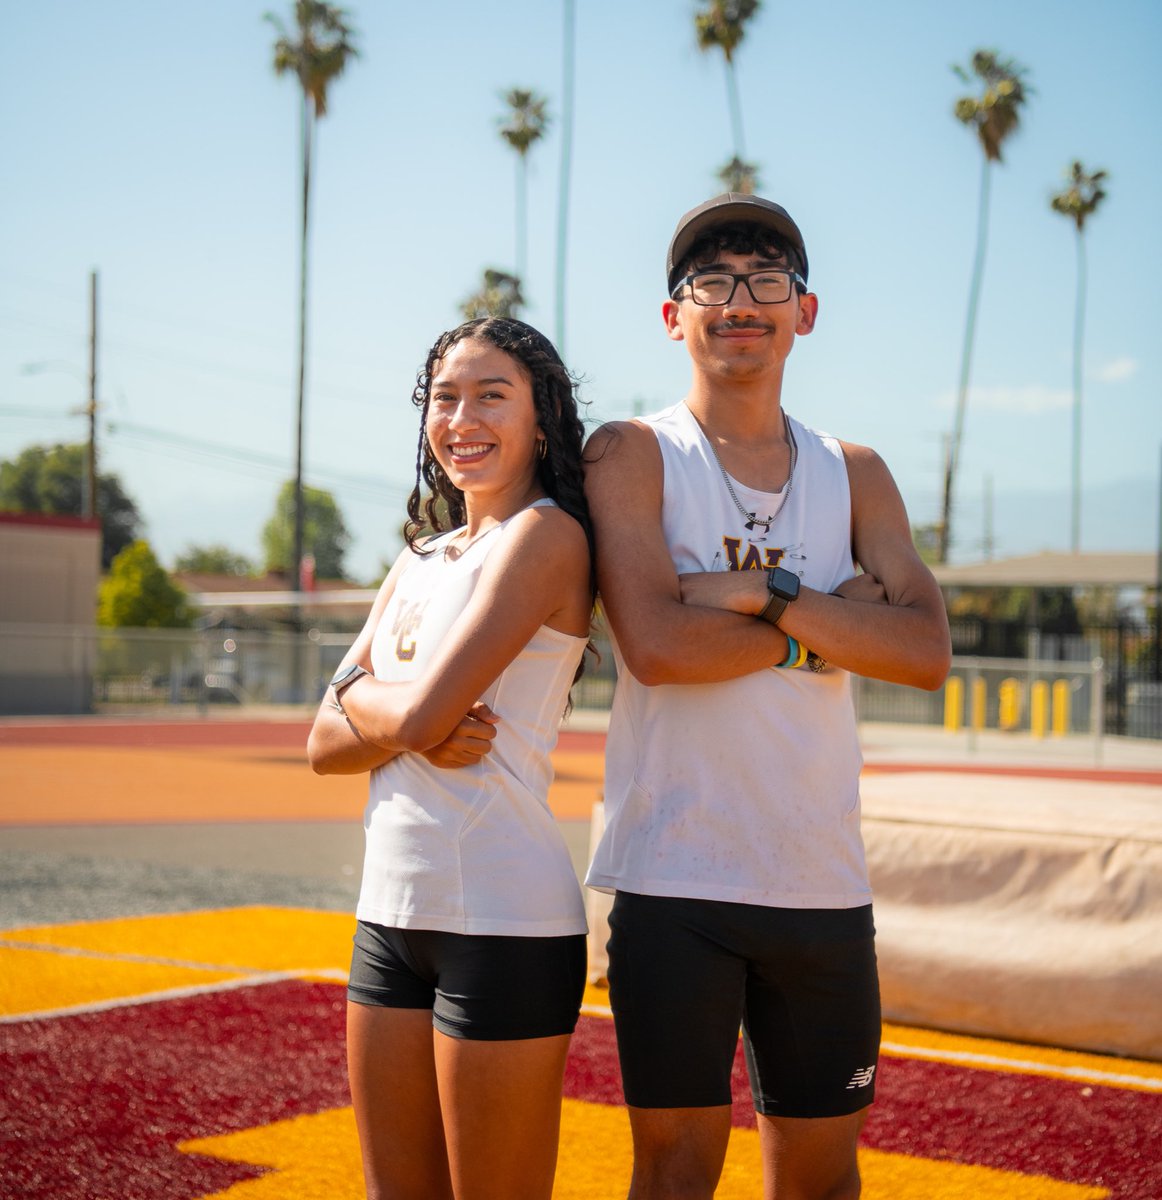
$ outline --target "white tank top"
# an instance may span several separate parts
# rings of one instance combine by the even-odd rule
[[[550,759],[570,686],[587,640],[543,626],[480,698],[501,717],[490,752],[475,765],[453,769],[437,769],[419,754],[405,753],[372,772],[365,819],[366,853],[357,917],[382,925],[473,934],[559,936],[586,932],[583,898],[567,848],[546,800],[553,773]],[[393,682],[417,679],[467,604],[488,554],[504,536],[505,521],[475,541],[455,561],[444,556],[450,533],[428,542],[433,552],[413,559],[399,579],[374,635],[371,656],[375,677]]]
[[[644,686],[629,672],[615,644],[618,677],[607,742],[605,785],[605,828],[586,881],[593,888],[794,908],[848,908],[871,902],[860,830],[858,778],[862,763],[847,671],[771,668],[721,683]],[[808,587],[828,592],[853,575],[849,481],[840,443],[789,419],[798,450],[790,496],[755,491],[731,479],[740,503],[763,518],[778,511],[765,539],[761,525],[748,531],[700,426],[683,403],[646,419],[658,439],[664,468],[663,531],[677,572],[783,567],[797,573]]]

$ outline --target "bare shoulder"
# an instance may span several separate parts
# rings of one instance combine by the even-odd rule
[[[887,466],[882,457],[871,447],[844,441],[839,442],[841,448],[850,473],[862,475],[873,474],[880,472],[889,473]]]
[[[661,458],[654,432],[642,422],[630,420],[609,422],[595,430],[586,443],[583,454],[583,460],[587,473],[591,468],[610,462],[624,463],[628,460],[633,461],[645,456]]]
[[[592,517],[600,534],[608,534],[610,523],[624,525],[624,514],[631,509],[636,512],[652,511],[662,502],[663,466],[660,446],[652,429],[636,421],[612,422],[595,431],[587,444],[584,455],[585,487]]]
[[[545,569],[557,569],[569,562],[579,562],[588,571],[589,545],[585,530],[577,519],[557,505],[541,505],[524,509],[513,518],[507,527],[502,554],[506,560],[516,556],[530,556]]]
[[[889,468],[881,456],[872,447],[841,441],[840,444],[847,468],[853,507],[856,512],[864,505],[873,505],[891,497],[898,497],[898,490]]]

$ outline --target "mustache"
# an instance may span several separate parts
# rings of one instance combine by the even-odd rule
[[[717,324],[716,329],[728,331],[739,331],[748,330],[771,331],[775,328],[772,324],[753,318],[741,319],[727,318]]]

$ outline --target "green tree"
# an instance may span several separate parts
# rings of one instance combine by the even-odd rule
[[[939,546],[939,528],[936,523],[929,524],[913,525],[911,529],[913,545],[924,562],[929,565],[936,564]]]
[[[1075,554],[1080,551],[1081,490],[1082,367],[1086,294],[1086,262],[1084,231],[1086,221],[1097,209],[1106,196],[1104,185],[1107,175],[1106,171],[1086,172],[1079,161],[1074,161],[1066,175],[1068,186],[1051,197],[1050,208],[1073,221],[1076,233],[1076,257],[1077,269],[1073,350],[1073,381],[1071,483],[1071,548]]]
[[[314,556],[318,578],[340,579],[344,577],[344,557],[351,540],[340,510],[331,492],[307,486],[303,490],[305,516],[303,544],[304,552]],[[274,514],[262,529],[265,570],[285,573],[294,581],[292,570],[294,541],[295,483],[288,480],[279,491]]]
[[[547,100],[531,90],[513,88],[501,96],[509,109],[498,118],[499,133],[504,140],[517,154],[516,206],[515,211],[516,256],[516,278],[522,282],[527,281],[527,156],[532,145],[544,136],[550,121],[547,109]]]
[[[81,516],[83,499],[82,493],[87,449],[84,444],[58,444],[25,448],[14,460],[0,462],[0,511],[75,516]],[[102,569],[108,569],[116,555],[139,536],[143,523],[135,504],[124,490],[118,476],[111,474],[99,474],[97,484],[97,506],[102,532]]]
[[[735,156],[719,170],[718,177],[726,191],[744,194],[754,194],[760,186],[757,164],[744,161]]]
[[[98,590],[97,624],[106,627],[154,628],[185,628],[192,623],[185,592],[171,580],[146,541],[138,540],[121,550],[114,559],[108,573],[102,580]]]
[[[183,572],[232,575],[242,577],[250,576],[256,573],[255,564],[244,555],[238,553],[223,544],[214,544],[205,546],[191,545],[176,558],[175,571]]]
[[[296,576],[300,568],[304,545],[305,505],[303,493],[303,443],[307,325],[308,259],[312,148],[317,120],[327,114],[327,95],[330,84],[341,75],[349,60],[358,54],[345,10],[319,0],[294,0],[294,30],[288,30],[274,13],[265,16],[279,34],[274,46],[273,68],[277,75],[294,74],[301,88],[300,144],[301,150],[301,207],[296,452],[292,554]]]
[[[695,13],[695,30],[698,48],[705,52],[720,50],[724,60],[733,145],[733,158],[719,171],[719,178],[727,182],[739,173],[731,171],[734,163],[750,169],[738,178],[750,187],[728,188],[728,190],[754,192],[757,179],[757,167],[746,162],[746,156],[742,114],[734,56],[745,37],[747,24],[759,11],[762,0],[706,0],[705,5]]]
[[[962,440],[975,330],[987,244],[992,163],[1002,161],[1002,145],[1018,129],[1022,107],[1031,91],[1024,82],[1025,68],[1010,60],[999,58],[995,51],[979,50],[972,55],[969,71],[955,64],[952,69],[964,84],[972,84],[974,75],[981,88],[979,94],[959,97],[954,106],[954,114],[959,121],[976,132],[983,155],[978,211],[977,236],[952,435],[947,449],[940,529],[939,563],[946,562],[951,542],[951,514],[955,480]]]
[[[460,306],[465,319],[470,320],[486,316],[518,317],[524,305],[520,279],[516,276],[490,268],[485,268],[480,288],[465,299]]]

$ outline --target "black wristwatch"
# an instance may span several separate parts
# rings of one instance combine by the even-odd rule
[[[777,626],[788,604],[799,598],[800,578],[796,574],[781,567],[773,567],[767,573],[766,585],[769,594],[767,602],[757,616],[773,625]]]
[[[341,691],[363,676],[371,673],[357,663],[340,669],[331,680],[329,685],[333,691],[335,698],[334,707],[343,714],[344,712],[340,698]]]

